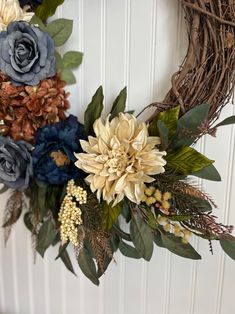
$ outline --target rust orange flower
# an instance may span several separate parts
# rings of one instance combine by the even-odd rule
[[[68,108],[69,110],[69,103],[67,99],[69,94],[64,91],[65,82],[61,80],[59,76],[57,75],[51,78],[41,81],[39,85],[35,86],[15,86],[4,76],[0,74],[0,118],[1,122],[0,129],[1,134],[10,135],[15,140],[20,140],[22,139],[31,142],[34,140],[35,133],[37,129],[47,124],[59,122],[61,120],[65,119],[65,113]]]

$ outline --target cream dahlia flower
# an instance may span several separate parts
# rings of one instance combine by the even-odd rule
[[[77,160],[75,164],[77,167],[90,174],[86,179],[90,186],[92,192],[97,191],[97,197],[100,201],[101,196],[108,203],[114,201],[113,205],[117,204],[125,196],[134,203],[140,203],[144,188],[144,183],[149,183],[156,180],[150,176],[165,172],[163,167],[167,162],[162,158],[167,152],[160,152],[155,146],[160,143],[160,137],[149,137],[147,127],[145,123],[139,123],[133,115],[120,113],[118,117],[114,118],[110,123],[108,117],[104,125],[100,118],[96,120],[93,127],[96,137],[89,136],[88,141],[80,140],[82,148],[86,153],[75,154]]]
[[[21,8],[18,0],[0,0],[0,31],[4,31],[11,22],[18,21],[25,21],[29,22],[34,14],[33,12],[26,12],[27,8],[26,6],[24,9]]]

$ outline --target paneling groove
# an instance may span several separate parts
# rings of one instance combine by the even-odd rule
[[[57,248],[53,248],[45,254],[45,258],[37,257],[36,265],[33,264],[32,245],[30,235],[25,228],[22,219],[16,225],[6,248],[4,248],[3,231],[0,232],[0,314],[125,314],[229,314],[234,311],[233,298],[235,287],[234,262],[224,255],[218,245],[214,244],[214,257],[209,254],[207,241],[193,240],[195,246],[203,257],[202,261],[197,262],[179,258],[156,246],[151,263],[128,259],[117,253],[115,257],[116,263],[112,263],[102,280],[99,288],[91,284],[78,269],[75,259],[73,263],[78,277],[71,275],[60,262],[54,260],[57,254]],[[76,72],[77,84],[67,88],[71,93],[71,112],[83,120],[83,113],[92,96],[100,84],[104,86],[105,100],[105,112],[107,113],[118,93],[126,85],[128,89],[128,110],[136,109],[136,114],[152,101],[161,101],[169,88],[171,74],[177,71],[187,48],[187,34],[183,19],[183,12],[179,3],[175,0],[66,0],[57,12],[56,16],[74,19],[74,29],[70,40],[60,51],[77,50],[84,52],[84,62]],[[207,138],[199,144],[198,148],[210,158],[215,160],[223,179],[223,183],[203,182],[204,187],[214,198],[221,209],[214,213],[225,223],[235,224],[235,216],[233,209],[235,202],[235,169],[233,165],[235,161],[234,145],[235,137],[235,129],[225,126],[218,133],[217,139]],[[235,112],[229,105],[222,114],[225,117]],[[2,210],[7,196],[2,194],[0,199]],[[2,221],[3,210],[0,213]]]

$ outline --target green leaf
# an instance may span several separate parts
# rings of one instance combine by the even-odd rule
[[[103,228],[105,231],[109,231],[118,218],[122,210],[123,205],[122,202],[118,203],[116,206],[112,207],[112,205],[105,202],[103,202],[102,205],[102,216]]]
[[[168,137],[169,131],[164,122],[160,120],[157,123],[157,125],[159,133],[161,140],[161,150],[166,150],[166,149],[168,145]]]
[[[173,151],[164,157],[166,158],[168,167],[175,169],[177,172],[182,174],[187,175],[197,172],[210,165],[215,161],[209,159],[205,156],[201,154],[194,149],[190,147],[184,146],[186,147],[182,147],[177,150]]]
[[[226,237],[220,239],[220,244],[222,248],[227,255],[234,260],[235,260],[235,238],[231,236],[227,238],[224,238]]]
[[[235,116],[231,116],[225,119],[221,122],[216,125],[215,128],[219,128],[217,127],[228,125],[235,124]]]
[[[63,62],[64,68],[68,69],[72,69],[76,68],[82,63],[83,57],[83,53],[76,51],[69,51],[65,53],[63,57]]]
[[[182,257],[196,260],[201,259],[201,257],[192,246],[188,243],[187,244],[183,243],[181,238],[179,237],[177,237],[170,233],[166,232],[161,232],[161,238],[163,246],[167,249],[173,253]]]
[[[55,51],[56,65],[55,63],[57,72],[62,72],[62,71],[64,68],[63,60],[61,56],[58,52],[59,51]]]
[[[148,261],[151,259],[153,251],[153,237],[152,232],[149,226],[144,222],[142,218],[135,214],[136,215],[132,215],[132,219],[130,225],[130,232],[131,238],[137,251],[140,255],[142,257],[146,260]]]
[[[221,177],[219,173],[216,168],[215,168],[213,164],[209,165],[210,166],[205,167],[199,171],[197,172],[192,173],[192,175],[193,175],[200,178],[213,181],[221,181]]]
[[[212,207],[210,203],[207,200],[193,196],[190,196],[190,201],[196,208],[197,206],[197,210],[203,212],[210,212],[212,211]]]
[[[63,80],[69,85],[75,84],[76,83],[76,79],[73,73],[70,69],[63,69],[61,73],[61,76],[62,80]]]
[[[184,145],[190,146],[195,140],[200,132],[197,130],[206,119],[208,115],[210,107],[210,105],[208,104],[203,104],[198,106],[197,106],[187,112],[178,120],[177,129],[176,135],[174,137],[172,141],[172,148],[176,149],[177,148]],[[189,133],[189,135],[186,134]]]
[[[90,255],[87,249],[85,247],[79,251],[78,262],[79,266],[86,277],[92,281],[95,285],[99,285],[99,280],[96,271],[96,267],[93,259]]]
[[[155,117],[148,127],[148,132],[150,136],[158,136],[159,134],[158,126],[157,125],[158,121],[158,117]]]
[[[208,115],[210,108],[210,104],[204,103],[206,104],[199,105],[188,111],[178,120],[178,127],[179,129],[183,129],[185,128],[192,131],[197,131],[198,127],[200,126],[202,122],[204,122]]]
[[[128,223],[129,223],[131,219],[131,212],[128,200],[125,197],[123,201],[122,215],[125,219],[127,224]]]
[[[178,106],[160,113],[159,114],[157,118],[161,121],[164,122],[165,125],[169,131],[169,135],[170,137],[176,132],[178,119],[179,119],[180,106]]]
[[[140,259],[141,257],[140,255],[134,247],[129,245],[122,241],[120,241],[119,247],[120,251],[123,255],[127,257],[136,259]]]
[[[33,214],[32,212],[27,212],[26,214],[25,212],[24,219],[25,226],[26,226],[28,230],[32,232],[34,228],[32,222],[32,217],[30,217],[34,215]]]
[[[112,105],[110,120],[111,120],[115,117],[121,112],[123,112],[125,111],[127,95],[127,88],[125,87],[120,93],[114,102],[113,107]]]
[[[38,202],[38,208],[42,218],[43,217],[47,214],[48,208],[46,206],[47,190],[47,185],[45,184],[40,184],[42,185],[38,186],[38,196],[37,194]]]
[[[44,222],[40,229],[37,240],[37,245],[36,249],[41,256],[44,257],[44,254],[47,249],[53,242],[57,234],[57,230],[55,228],[53,223],[49,220],[45,221],[47,222]]]
[[[161,234],[158,230],[155,234],[154,232],[153,239],[154,243],[158,246],[164,248],[163,242],[162,241]]]
[[[56,260],[60,258],[62,253],[66,250],[69,244],[69,241],[68,241],[62,245],[60,245],[58,254],[55,259]]]
[[[63,0],[43,0],[43,1],[42,5],[38,6],[36,12],[37,17],[44,21],[48,19],[47,18],[54,15],[57,8],[60,5],[65,1]]]
[[[66,268],[76,276],[76,272],[75,274],[74,270],[71,260],[67,251],[66,248],[64,250],[64,244],[62,247],[60,244],[59,251],[59,256],[66,267]]]
[[[51,36],[54,41],[56,47],[58,47],[64,45],[69,38],[72,32],[73,26],[73,22],[72,20],[64,19],[58,19],[48,24],[46,30],[50,36]]]
[[[46,27],[42,20],[38,17],[35,15],[34,15],[30,21],[30,24],[33,25],[38,25],[38,26],[42,31],[46,31]]]
[[[103,108],[103,98],[104,100],[103,90],[102,86],[100,86],[93,97],[91,102],[88,106],[85,112],[84,117],[84,126],[85,132],[89,135],[90,135],[94,134],[93,129],[93,125],[96,119],[98,119],[101,115]]]

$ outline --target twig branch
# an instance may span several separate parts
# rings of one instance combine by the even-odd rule
[[[212,18],[213,18],[222,24],[227,25],[234,27],[235,27],[235,23],[231,21],[225,20],[208,11],[203,9],[196,5],[192,3],[187,2],[183,0],[181,0],[182,4],[195,10],[203,14],[210,16]]]

